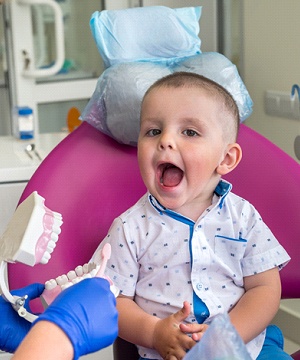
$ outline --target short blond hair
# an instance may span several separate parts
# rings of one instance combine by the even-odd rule
[[[222,86],[210,79],[196,73],[190,72],[175,72],[159,79],[148,88],[143,98],[142,104],[147,95],[155,89],[162,88],[178,88],[185,87],[203,89],[209,94],[217,99],[223,107],[225,113],[227,113],[226,119],[227,121],[223,121],[223,125],[224,131],[228,136],[236,141],[239,129],[240,119],[238,106],[230,93]]]

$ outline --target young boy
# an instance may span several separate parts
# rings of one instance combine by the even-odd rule
[[[264,223],[255,209],[246,201],[230,192],[231,185],[220,178],[235,168],[241,160],[242,150],[236,142],[239,125],[239,113],[235,102],[229,93],[215,82],[194,73],[178,72],[160,79],[149,88],[142,101],[140,131],[138,143],[138,157],[141,174],[148,191],[135,205],[114,221],[104,242],[111,242],[112,256],[108,264],[107,273],[121,291],[117,304],[119,315],[119,336],[138,345],[139,353],[142,359],[182,359],[188,350],[199,341],[215,315],[229,311],[230,318],[245,343],[253,359],[257,359],[265,340],[265,330],[278,309],[281,292],[279,269],[289,261],[289,256]],[[280,358],[290,357],[277,347]]]

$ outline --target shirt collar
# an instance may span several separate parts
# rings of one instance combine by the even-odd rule
[[[230,191],[231,191],[232,187],[231,183],[228,182],[222,179],[221,179],[216,187],[214,192],[219,198],[219,207],[221,210],[224,202],[224,200],[225,198]]]
[[[220,209],[222,208],[224,200],[228,193],[231,191],[232,187],[231,183],[222,179],[221,179],[215,189],[214,193],[219,199],[219,205]],[[156,198],[149,193],[148,196],[149,201],[154,208],[161,214],[169,210],[162,205],[161,205]]]

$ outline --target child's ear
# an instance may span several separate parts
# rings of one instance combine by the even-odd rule
[[[233,144],[229,144],[226,150],[225,155],[222,161],[217,168],[217,173],[220,175],[224,175],[232,171],[239,163],[242,157],[242,150],[239,144],[237,143],[231,143]]]

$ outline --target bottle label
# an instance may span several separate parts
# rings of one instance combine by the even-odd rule
[[[31,116],[19,116],[18,121],[19,127],[19,131],[22,132],[32,132],[33,130],[33,117]]]

